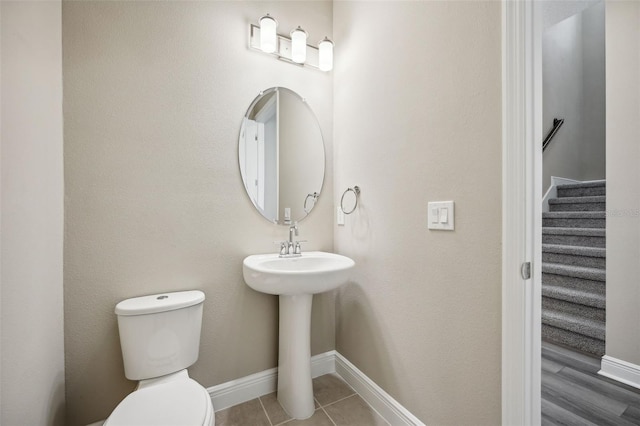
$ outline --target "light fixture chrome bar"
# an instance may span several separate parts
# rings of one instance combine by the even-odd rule
[[[250,29],[249,46],[250,48],[261,52],[261,53],[274,56],[283,61],[299,66],[305,66],[317,69],[319,69],[319,50],[317,47],[307,44],[307,56],[304,64],[299,64],[294,62],[291,57],[291,38],[277,34],[277,44],[276,51],[272,53],[266,53],[261,50],[260,43],[260,27],[254,24],[250,24]]]

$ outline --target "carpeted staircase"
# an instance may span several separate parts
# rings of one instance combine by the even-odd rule
[[[542,246],[542,339],[567,346],[599,356],[605,355],[605,283],[606,279],[605,236],[605,182],[593,182],[557,186],[557,198],[549,200],[549,213],[543,213]]]

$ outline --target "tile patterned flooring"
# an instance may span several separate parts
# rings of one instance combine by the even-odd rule
[[[387,422],[362,399],[357,393],[336,374],[327,374],[313,380],[313,387],[316,409],[312,417],[305,420],[295,420],[288,416],[277,401],[275,392],[215,413],[215,426],[276,426],[280,425],[295,426],[301,425],[310,426],[388,426]]]

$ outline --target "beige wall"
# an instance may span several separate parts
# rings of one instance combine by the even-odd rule
[[[307,216],[304,207],[307,201],[307,208],[313,208],[313,199],[306,200],[307,196],[315,192],[321,192],[323,181],[323,163],[325,159],[321,133],[314,115],[300,99],[291,93],[280,91],[278,105],[279,123],[278,128],[279,150],[279,185],[280,189],[279,200],[279,217],[284,219],[284,209],[290,207],[293,220]]]
[[[66,210],[65,255],[65,334],[67,377],[68,425],[81,425],[104,418],[135,385],[124,378],[114,306],[120,300],[134,296],[175,290],[200,289],[206,293],[200,359],[190,370],[191,376],[207,387],[277,366],[277,298],[252,291],[243,282],[240,266],[245,255],[277,251],[273,241],[287,238],[287,228],[269,224],[254,208],[244,191],[237,160],[238,138],[243,115],[259,90],[280,85],[294,90],[307,99],[317,115],[327,144],[327,158],[332,159],[332,75],[291,65],[247,48],[248,25],[267,12],[278,18],[283,33],[301,24],[316,40],[332,33],[332,2],[191,2],[69,1],[63,3],[63,23]],[[329,160],[324,193],[312,215],[301,223],[300,238],[308,240],[307,249],[333,250],[332,165]],[[334,312],[332,295],[315,297],[312,331],[312,353],[334,349]]]
[[[500,424],[501,256],[501,12],[500,2],[341,2],[334,3],[334,32],[338,45],[334,79],[335,201],[348,186],[360,185],[361,191],[359,210],[347,217],[346,225],[335,230],[336,250],[356,260],[354,281],[340,289],[336,304],[336,349],[426,424]],[[427,230],[427,201],[455,200],[455,232]]]
[[[0,390],[1,396],[0,425],[64,425],[64,368],[62,251],[63,247],[63,184],[61,6],[60,1],[27,2],[1,1],[0,5],[1,25],[1,160],[1,196],[2,214],[0,231],[1,239],[1,344],[2,350]]]
[[[640,172],[638,166],[640,158],[640,3],[636,1],[607,1],[606,6],[607,141],[607,291],[606,355],[640,365],[640,287],[639,283],[640,269]]]

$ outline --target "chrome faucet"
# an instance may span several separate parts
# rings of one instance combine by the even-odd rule
[[[297,224],[294,223],[289,229],[289,239],[288,241],[290,246],[293,245],[294,241],[293,239],[294,235],[297,236],[299,235],[299,232]]]
[[[289,227],[289,236],[288,241],[280,242],[280,257],[286,257],[301,256],[301,248],[300,243],[304,241],[295,241],[294,236],[299,236],[299,230],[297,224],[294,224]]]

